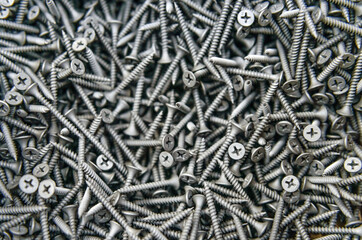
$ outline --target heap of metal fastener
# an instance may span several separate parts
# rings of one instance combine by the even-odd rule
[[[57,0],[0,0],[0,239],[158,239],[180,239],[184,240],[209,239],[302,239],[346,239],[356,240],[362,238],[362,97],[362,2],[355,0],[207,0],[83,1]]]

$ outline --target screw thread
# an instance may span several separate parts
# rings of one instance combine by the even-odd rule
[[[185,196],[177,196],[175,197],[157,198],[151,199],[147,199],[139,200],[135,201],[135,204],[142,205],[163,205],[177,203],[183,202],[185,200]]]
[[[173,184],[175,180],[173,179],[168,179],[170,180],[166,180],[155,182],[146,183],[137,185],[120,188],[118,191],[119,192],[123,194],[124,193],[128,193],[140,191],[151,189],[155,189],[159,188]]]
[[[136,113],[131,113],[132,115],[132,117],[136,124],[141,130],[143,133],[147,133],[148,132],[148,128],[147,126],[140,116]],[[136,158],[137,160],[137,157]]]
[[[224,29],[228,14],[230,6],[231,1],[229,0],[227,1],[225,1],[220,16],[218,17],[218,21],[216,25],[216,29],[209,49],[209,58],[215,55],[215,52],[219,44],[221,36],[222,36],[223,29]]]
[[[231,74],[240,75],[242,75],[257,78],[269,80],[274,80],[272,81],[279,80],[279,75],[275,75],[262,73],[248,70],[245,70],[237,68],[226,68],[226,71]]]
[[[354,234],[354,229],[352,228],[334,227],[315,227],[311,226],[313,227],[308,227],[307,230],[309,232],[315,233],[330,234],[339,234],[337,233],[344,234]]]
[[[96,75],[100,76],[104,75],[102,73],[102,69],[98,62],[97,61],[92,50],[91,49],[87,47],[85,51],[85,55],[88,60],[89,63],[92,70]]]
[[[216,166],[218,161],[220,161],[222,158],[227,149],[234,140],[235,138],[234,136],[229,134],[221,144],[222,144],[221,146],[209,164],[201,176],[199,181],[202,182],[206,180]],[[198,160],[199,162],[200,158],[200,156]]]
[[[124,199],[121,199],[119,203],[122,206],[133,211],[135,211],[141,214],[146,216],[150,216],[150,215],[154,214],[154,213],[146,208],[142,207],[141,207],[136,203],[130,202]]]
[[[11,156],[16,160],[17,160],[17,149],[12,137],[10,129],[7,123],[2,121],[0,124],[0,127],[3,134],[5,140],[7,144],[8,150]]]
[[[301,82],[303,79],[303,75],[305,68],[305,62],[307,55],[307,49],[310,41],[310,32],[308,31],[307,30],[303,37],[301,42],[299,55],[295,72],[295,77],[297,81]]]
[[[124,27],[119,34],[118,39],[120,39],[126,35],[134,26],[134,25],[140,18],[147,9],[148,8],[150,3],[151,3],[151,0],[146,0],[139,9],[127,23]]]
[[[334,70],[342,61],[343,60],[343,56],[341,55],[337,57],[333,59],[334,60],[330,63],[329,63],[327,67],[323,69],[323,71],[317,76],[317,80],[320,82],[321,82],[329,76]]]
[[[274,34],[276,34],[278,38],[287,49],[288,49],[292,46],[291,45],[288,39],[282,32],[279,26],[275,21],[273,18],[271,18],[270,23],[270,25],[274,32]]]
[[[255,182],[251,184],[253,185],[252,186],[259,191],[263,193],[269,197],[277,201],[280,201],[281,197],[280,196],[277,192],[270,189],[259,183]]]
[[[196,11],[205,16],[209,18],[210,18],[215,21],[218,20],[219,16],[210,11],[193,1],[189,0],[182,0],[183,4],[184,3],[195,10]]]
[[[245,154],[241,162],[244,162],[251,150],[257,141],[259,137],[263,131],[265,127],[268,123],[269,121],[269,117],[264,117],[262,121],[260,122],[250,138],[245,148]]]
[[[215,110],[217,109],[220,104],[222,100],[225,96],[227,89],[228,88],[222,88],[224,89],[220,92],[209,106],[205,112],[204,116],[205,120],[209,119],[212,115]]]
[[[278,168],[265,175],[264,176],[265,181],[267,181],[268,182],[277,177],[281,174],[283,173],[281,169],[282,168]]]
[[[318,158],[330,152],[337,147],[338,147],[339,144],[331,144],[333,145],[329,145],[319,149],[312,152],[314,158]]]
[[[0,225],[0,229],[2,232],[7,230],[10,229],[10,228],[18,225],[25,221],[32,216],[32,213],[28,213],[23,215],[22,215],[11,220],[7,222],[5,222]]]
[[[284,208],[284,203],[283,199],[280,199],[277,206],[273,221],[273,224],[270,232],[270,236],[269,239],[271,240],[275,240],[277,237],[280,223],[282,216],[282,215]]]
[[[216,28],[216,26],[214,26],[206,39],[203,43],[202,48],[198,50],[198,54],[196,59],[195,64],[199,63],[205,55],[208,50],[214,35]]]
[[[70,59],[70,60],[74,60],[75,58],[75,54],[72,48],[69,37],[68,36],[65,32],[66,31],[62,31],[63,42]]]
[[[362,52],[360,53],[353,71],[352,77],[347,95],[347,97],[344,105],[347,106],[352,104],[355,97],[356,93],[357,86],[361,76],[362,72]]]
[[[94,82],[87,81],[83,79],[79,78],[73,78],[71,77],[67,79],[81,86],[83,86],[90,89],[104,91],[110,91],[114,89],[112,88],[111,87],[111,86],[104,84],[102,84]],[[84,77],[83,75],[82,77]]]
[[[227,195],[234,198],[243,198],[243,196],[238,193],[235,192],[231,190],[217,185],[211,182],[204,182],[204,185],[208,187],[214,191],[216,191],[223,194]]]
[[[12,71],[20,73],[21,72],[23,72],[23,70],[17,65],[1,54],[0,55],[0,62],[9,67]]]
[[[279,80],[274,80],[270,85],[263,99],[262,98],[262,103],[261,103],[256,111],[255,115],[258,117],[259,117],[263,110],[263,106],[266,104],[268,104],[273,96],[279,85]]]
[[[304,23],[305,11],[299,11],[294,27],[294,32],[292,44],[290,51],[289,59],[290,61],[290,65],[291,69],[295,69],[295,67],[297,64],[298,56],[300,49],[301,40],[303,35]]]
[[[32,26],[19,23],[11,22],[13,21],[4,20],[0,20],[0,26],[6,28],[7,28],[15,30],[24,31],[30,33],[39,34],[39,29],[35,27]]]
[[[182,234],[181,232],[181,237],[178,239],[182,240],[186,240],[189,239],[189,233],[192,227],[193,223],[193,215],[194,215],[192,212],[186,221],[183,227]]]
[[[168,42],[167,27],[168,21],[166,15],[166,4],[165,0],[160,0],[159,3],[159,9],[160,21],[159,19],[160,25],[160,29],[162,51],[164,53],[168,52]],[[176,14],[177,12],[177,7],[176,9]]]
[[[209,212],[211,219],[212,223],[214,232],[216,239],[223,239],[222,237],[222,233],[220,227],[220,223],[218,217],[218,216],[213,198],[212,193],[209,187],[205,186],[205,188],[204,193],[206,198],[208,209],[209,207],[210,214]]]
[[[233,4],[233,8],[232,11],[229,16],[228,20],[224,28],[224,30],[220,39],[219,46],[218,48],[221,49],[224,47],[234,27],[234,25],[237,15],[239,12],[241,8],[243,0],[238,0]]]
[[[342,30],[350,33],[355,34],[362,36],[362,30],[360,27],[350,24],[340,21],[330,17],[324,17],[322,20],[323,23],[332,27],[336,27]]]
[[[311,201],[311,199],[307,198],[303,205],[299,207],[292,212],[284,218],[280,224],[280,229],[281,229],[285,227],[289,224],[295,219],[299,216],[310,207]]]

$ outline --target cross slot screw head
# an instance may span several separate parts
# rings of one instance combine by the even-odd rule
[[[102,154],[97,157],[96,163],[100,170],[101,169],[103,171],[107,171],[113,168],[114,163],[110,161]]]
[[[25,174],[27,175],[22,176],[19,181],[19,187],[24,193],[31,194],[37,191],[39,184],[39,180],[34,176],[30,174]]]
[[[287,192],[294,192],[298,190],[300,185],[300,181],[299,180],[296,176],[292,175],[288,175],[283,178],[281,184],[282,182],[282,188]]]
[[[16,74],[14,81],[15,88],[21,91],[23,91],[27,89],[30,85],[32,82],[32,81],[29,75],[23,72],[19,72],[21,73]]]
[[[34,167],[34,168],[32,172],[35,177],[40,178],[41,178],[47,175],[48,174],[50,169],[48,164],[44,163],[41,163]]]
[[[50,179],[46,179],[48,180],[44,180],[39,184],[39,188],[38,192],[39,196],[45,199],[47,199],[54,195],[55,191],[55,186],[56,186],[54,181]]]
[[[238,15],[237,20],[240,25],[244,27],[249,27],[254,23],[255,19],[255,17],[253,13],[249,10],[245,9],[246,10],[241,10]]]
[[[1,117],[6,116],[10,113],[10,108],[8,104],[4,101],[0,100],[0,115]]]
[[[8,104],[13,106],[17,106],[21,104],[23,100],[23,98],[22,94],[19,93],[14,91],[10,91],[5,94],[5,100]]]
[[[339,76],[335,76],[331,77],[328,81],[328,88],[333,91],[340,91],[344,89],[346,85],[346,82],[343,77]]]
[[[345,160],[344,165],[345,170],[351,173],[355,173],[360,171],[362,167],[362,163],[360,159],[356,157],[350,157]]]
[[[173,166],[175,162],[173,157],[172,156],[169,152],[164,151],[162,152],[161,152],[159,156],[159,160],[161,163],[165,168],[169,168]]]
[[[228,154],[230,158],[234,160],[238,160],[242,159],[245,153],[245,148],[243,144],[236,142],[230,145],[228,149]]]
[[[314,142],[320,139],[321,135],[321,131],[319,127],[314,125],[308,125],[304,128],[303,132],[303,136],[306,140],[310,142]]]

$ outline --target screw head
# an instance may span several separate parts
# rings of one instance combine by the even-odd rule
[[[268,140],[268,139],[272,139],[275,136],[276,130],[274,126],[270,124],[269,124],[267,125],[266,125],[262,134],[263,137]]]
[[[292,175],[293,173],[293,169],[291,165],[288,161],[284,160],[283,160],[281,164],[281,168],[284,174],[287,175]]]
[[[27,89],[30,85],[32,82],[32,81],[29,75],[23,72],[21,72],[15,75],[15,79],[13,79],[14,84],[17,90],[23,91]]]
[[[186,149],[182,148],[176,148],[172,153],[172,155],[175,160],[175,161],[179,162],[183,162],[189,159],[191,155]]]
[[[55,192],[55,189],[56,185],[54,181],[50,179],[47,179],[40,182],[39,187],[38,193],[41,198],[47,199],[53,196]]]
[[[191,185],[195,183],[196,183],[197,179],[194,175],[189,173],[188,171],[187,173],[187,166],[185,166],[182,170],[179,177],[181,181],[185,182],[186,183]]]
[[[295,163],[296,164],[299,166],[305,166],[309,164],[313,159],[313,158],[312,154],[308,153],[302,153],[296,158]]]
[[[115,118],[111,110],[109,109],[103,108],[101,111],[102,120],[104,123],[111,124],[114,120]]]
[[[287,134],[291,133],[291,132],[293,128],[293,124],[288,121],[281,121],[277,123],[275,129],[278,134],[282,136]]]
[[[235,91],[241,91],[243,89],[244,81],[243,77],[239,75],[235,75],[237,76],[233,76],[232,79],[233,86]]]
[[[8,104],[4,101],[0,100],[0,115],[1,117],[6,116],[10,113],[10,108]]]
[[[47,175],[48,174],[50,169],[48,164],[46,163],[41,163],[37,165],[33,168],[32,174],[36,177],[39,178],[41,178]]]
[[[269,8],[269,10],[270,10],[272,14],[277,14],[281,13],[284,9],[284,4],[282,3],[274,3],[276,4],[272,4]]]
[[[325,168],[324,164],[320,161],[316,160],[313,160],[310,165],[308,173],[311,175],[316,176],[321,176],[323,173]]]
[[[254,162],[258,162],[262,159],[265,158],[265,149],[263,147],[259,147],[255,149],[252,152],[251,156],[251,160]]]
[[[249,173],[244,179],[242,187],[245,188],[247,188],[253,181],[254,177],[252,173]]]
[[[97,166],[103,171],[107,171],[113,168],[113,164],[114,165],[112,161],[108,160],[108,158],[102,154],[98,156],[96,162]]]
[[[186,87],[191,88],[195,87],[197,83],[196,77],[192,71],[185,71],[182,76],[183,81]]]
[[[281,184],[282,182],[282,188],[287,192],[294,192],[298,190],[300,185],[299,179],[296,176],[292,175],[288,175],[283,178]]]
[[[301,146],[298,140],[294,138],[287,140],[287,146],[290,151],[294,154],[300,154],[302,150]]]
[[[319,127],[311,124],[309,125],[307,125],[303,130],[303,136],[306,140],[310,142],[314,142],[320,139],[321,135],[321,131]]]
[[[30,174],[25,174],[27,175],[22,176],[19,181],[19,187],[24,193],[31,194],[37,191],[39,184],[39,180],[34,176]]]
[[[286,81],[282,86],[282,89],[285,93],[290,94],[296,92],[300,87],[300,82],[296,80],[288,80],[290,81]]]
[[[355,62],[355,56],[353,54],[349,53],[344,53],[342,59],[341,68],[348,68],[352,66]]]
[[[108,210],[104,209],[102,209],[102,210],[96,213],[95,216],[95,221],[100,224],[102,224],[106,223],[110,221],[112,217]]]
[[[330,78],[329,77],[328,84],[328,88],[333,91],[340,91],[344,89],[346,85],[346,82],[344,78],[340,76],[334,76]]]
[[[318,56],[316,62],[319,65],[323,65],[325,64],[331,59],[332,55],[332,51],[329,49],[324,49]]]
[[[31,22],[35,20],[36,20],[40,13],[40,8],[37,6],[32,6],[29,10],[27,16],[28,20]]]
[[[83,37],[86,39],[87,43],[91,43],[95,40],[96,36],[95,30],[92,28],[87,28],[84,32]]]
[[[85,67],[82,61],[78,59],[75,59],[71,61],[71,70],[72,70],[74,74],[79,75],[81,75],[85,73]]]
[[[252,12],[249,10],[245,9],[240,11],[237,17],[237,20],[240,25],[244,27],[249,27],[254,23],[255,19],[253,12]]]
[[[21,104],[23,100],[23,95],[18,92],[14,91],[10,91],[5,94],[5,100],[9,105],[16,106]]]
[[[73,51],[77,52],[81,52],[82,51],[86,48],[88,43],[86,38],[78,38],[73,42],[72,47]]]
[[[166,168],[169,168],[173,166],[175,162],[174,159],[170,153],[166,151],[164,151],[160,153],[159,158],[160,163]]]
[[[26,226],[22,225],[16,225],[18,226],[11,227],[9,230],[13,235],[14,238],[13,239],[15,238],[16,239],[15,235],[16,236],[22,236],[28,233],[28,228]]]
[[[36,160],[37,159],[39,155],[39,151],[35,148],[31,147],[26,147],[26,148],[22,150],[22,156],[26,159],[32,161]]]
[[[258,18],[258,24],[261,26],[266,26],[270,23],[272,16],[272,14],[270,10],[268,9],[264,9],[266,10],[261,11]]]
[[[169,134],[166,134],[162,139],[162,147],[163,147],[165,151],[170,151],[174,148],[175,144],[175,140],[173,136]]]
[[[230,145],[228,149],[228,154],[230,158],[234,160],[238,160],[242,159],[245,154],[245,148],[243,144],[236,142]]]
[[[300,198],[300,192],[298,189],[297,191],[291,192],[284,191],[282,194],[283,200],[287,203],[292,204],[297,202]]]
[[[344,162],[344,168],[347,172],[354,173],[358,172],[360,171],[362,167],[362,163],[360,159],[356,157],[348,157]]]

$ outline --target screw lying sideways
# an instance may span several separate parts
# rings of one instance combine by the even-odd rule
[[[227,0],[223,1],[168,0],[122,1],[18,0],[2,0],[0,6],[0,239],[241,239],[357,239],[362,236],[362,145],[362,83],[362,37],[361,24],[362,6],[360,2],[348,0],[290,1]]]

